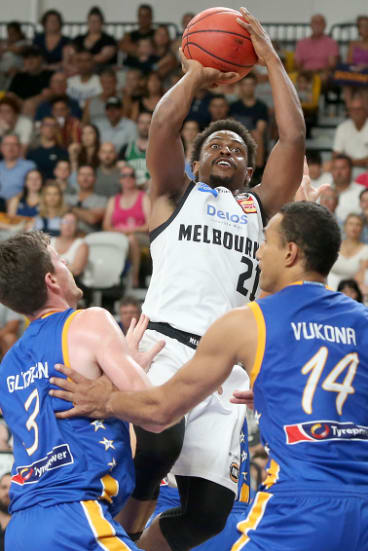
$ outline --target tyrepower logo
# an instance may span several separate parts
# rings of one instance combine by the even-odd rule
[[[291,445],[303,442],[318,442],[332,440],[349,441],[364,440],[368,440],[368,427],[360,426],[350,422],[342,423],[326,420],[320,420],[316,421],[291,425],[284,425],[284,427],[286,438],[286,443]]]
[[[74,462],[73,457],[67,444],[63,444],[53,448],[46,456],[30,465],[17,467],[17,474],[13,475],[11,481],[19,485],[37,483],[46,472],[65,466]]]

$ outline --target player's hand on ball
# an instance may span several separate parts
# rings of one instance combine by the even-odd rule
[[[237,77],[239,75],[235,72],[229,72],[225,73],[213,68],[209,67],[205,67],[198,61],[191,59],[186,58],[181,48],[179,48],[179,52],[181,61],[182,69],[185,74],[191,71],[196,71],[201,77],[201,82],[203,87],[210,87],[216,84],[225,84],[229,81]]]
[[[258,63],[265,66],[269,60],[277,56],[277,54],[272,44],[272,42],[269,36],[263,28],[259,21],[245,8],[241,6],[240,11],[242,14],[243,18],[238,18],[237,21],[239,25],[248,31],[255,51],[258,57]]]
[[[142,313],[138,321],[134,317],[132,320],[126,335],[126,339],[131,355],[136,362],[147,372],[153,360],[165,345],[164,339],[156,343],[150,350],[143,352],[139,350],[139,344],[149,323],[149,318]]]
[[[58,386],[61,390],[53,389],[49,390],[50,395],[73,403],[73,408],[65,411],[60,411],[56,413],[56,417],[63,419],[77,416],[90,417],[96,419],[109,417],[106,405],[112,393],[116,389],[108,377],[104,375],[92,380],[85,377],[70,368],[58,364],[54,366],[60,373],[65,375],[68,378],[62,378],[54,377],[50,378],[50,384]]]

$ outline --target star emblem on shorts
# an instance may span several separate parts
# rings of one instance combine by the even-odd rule
[[[242,474],[245,481],[247,480],[248,472],[244,471],[242,471],[241,474]]]
[[[93,425],[94,429],[95,432],[99,430],[100,429],[107,429],[101,420],[95,420],[89,424]]]
[[[115,458],[113,457],[111,462],[108,463],[108,466],[110,467],[110,471],[111,469],[112,471],[117,464]]]
[[[258,424],[261,416],[261,413],[260,413],[256,411],[255,414],[255,419]]]
[[[106,451],[111,448],[114,449],[115,449],[114,445],[113,444],[113,440],[110,440],[105,437],[104,436],[103,440],[102,440],[98,442],[105,446],[105,451]]]
[[[240,443],[244,443],[245,441],[245,436],[243,432],[241,432],[240,435]]]
[[[247,452],[243,451],[241,453],[241,462],[247,461],[246,460],[248,456]]]

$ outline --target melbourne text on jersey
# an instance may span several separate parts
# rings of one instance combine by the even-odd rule
[[[32,366],[26,371],[16,375],[12,375],[7,377],[7,384],[9,392],[11,393],[18,390],[22,390],[26,388],[33,383],[35,379],[49,378],[48,369],[48,362],[43,363],[37,361],[36,365]]]

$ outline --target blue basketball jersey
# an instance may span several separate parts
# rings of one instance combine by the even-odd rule
[[[118,512],[134,487],[134,469],[131,453],[128,424],[117,420],[95,420],[84,418],[62,420],[55,417],[55,411],[71,408],[71,404],[49,395],[50,386],[49,377],[61,375],[53,368],[57,362],[69,366],[67,335],[71,320],[79,313],[69,309],[63,312],[53,313],[31,323],[24,334],[3,359],[0,372],[0,405],[5,419],[14,437],[14,461],[10,494],[11,499],[10,512],[14,512],[35,505],[49,506],[69,502],[101,499],[108,503],[110,511],[113,515]]]
[[[322,284],[310,282],[299,282],[284,288],[279,292],[250,305],[258,325],[258,348],[251,376],[254,393],[255,409],[259,419],[261,437],[270,454],[269,475],[264,484],[264,489],[295,491],[299,488],[304,489],[341,488],[341,484],[354,487],[357,491],[368,484],[368,313],[365,307],[342,294],[329,290]]]

